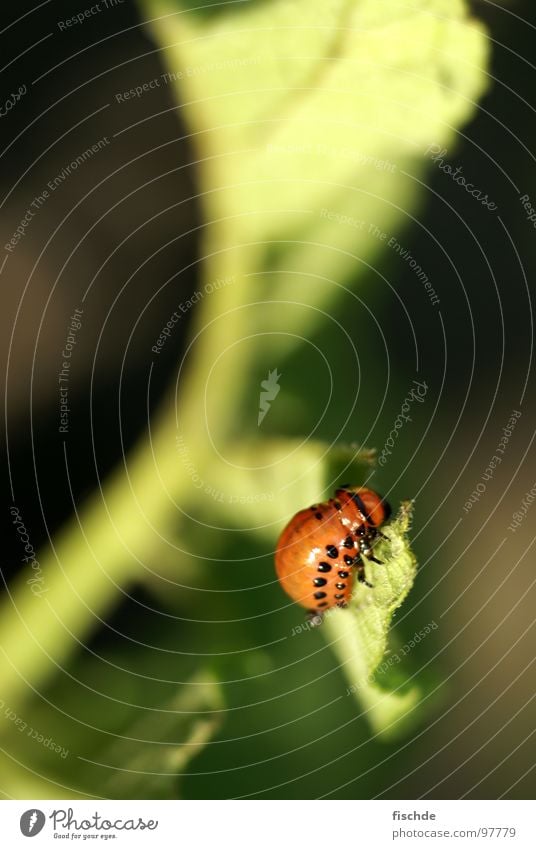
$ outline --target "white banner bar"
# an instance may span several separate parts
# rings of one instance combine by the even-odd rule
[[[32,802],[0,801],[1,845],[9,848],[22,846],[45,847],[71,844],[128,847],[174,847],[232,849],[272,849],[279,846],[290,849],[308,844],[329,847],[339,841],[344,845],[374,849],[386,847],[474,847],[495,846],[514,849],[536,849],[534,804],[528,801],[436,801],[432,802],[327,800],[320,801],[59,801],[44,800]]]

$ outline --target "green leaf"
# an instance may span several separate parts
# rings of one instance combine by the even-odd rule
[[[202,250],[204,285],[220,278],[234,281],[204,300],[199,318],[195,365],[183,387],[184,428],[204,440],[203,423],[222,441],[236,436],[258,363],[281,369],[305,337],[309,339],[347,289],[368,278],[376,285],[388,285],[376,269],[377,257],[387,248],[373,227],[390,236],[412,219],[422,191],[420,180],[429,160],[424,154],[429,145],[453,146],[459,127],[471,117],[487,83],[487,38],[481,25],[469,16],[464,0],[352,0],[274,0],[223,6],[217,15],[199,15],[182,0],[139,0],[166,69],[160,84],[174,86],[177,103],[187,127],[204,221]],[[223,368],[227,379],[214,380],[213,370]],[[206,405],[198,386],[208,386]]]
[[[207,669],[201,669],[190,682],[182,686],[173,700],[159,708],[156,722],[154,712],[147,712],[146,716],[131,723],[114,743],[103,754],[106,765],[111,768],[111,777],[105,784],[106,794],[116,798],[177,798],[177,787],[178,781],[191,762],[215,736],[221,726],[223,713],[223,700],[220,685]]]
[[[372,476],[375,459],[375,451],[354,445],[339,444],[332,446],[317,440],[302,440],[281,438],[231,444],[227,448],[225,462],[210,460],[206,466],[202,466],[202,451],[198,458],[192,452],[193,463],[202,476],[203,486],[199,488],[197,478],[191,479],[184,493],[185,500],[195,507],[197,518],[205,521],[203,533],[207,533],[207,525],[213,524],[215,518],[273,542],[282,523],[306,504],[331,497],[336,485],[347,480],[360,483]]]
[[[150,648],[136,647],[107,651],[101,659],[81,652],[70,663],[67,675],[57,676],[42,698],[35,697],[25,704],[21,714],[5,703],[0,716],[2,751],[0,758],[0,781],[20,798],[24,798],[25,787],[33,787],[37,798],[57,798],[61,790],[72,798],[180,798],[182,778],[187,773],[192,761],[216,735],[226,715],[221,685],[212,667],[191,657],[187,660],[168,651],[156,653]],[[177,632],[177,625],[169,623],[151,636],[171,646],[170,632]]]
[[[181,381],[180,420],[187,442],[205,470],[215,461],[211,439],[226,458],[230,436],[243,435],[243,400],[258,396],[257,366],[282,369],[291,352],[313,333],[343,290],[342,282],[372,276],[371,265],[384,244],[369,232],[341,222],[341,214],[379,225],[386,233],[401,225],[417,204],[417,178],[425,166],[423,151],[431,142],[449,147],[460,125],[470,118],[485,87],[486,38],[459,0],[330,0],[263,0],[206,17],[187,12],[182,5],[140,0],[175,85],[193,145],[204,215],[204,286],[218,278],[235,281],[209,296],[197,307],[199,335]],[[45,578],[44,595],[38,599],[28,590],[29,568],[14,582],[0,609],[1,676],[6,700],[15,711],[61,667],[114,605],[121,590],[143,577],[143,563],[158,562],[163,530],[177,520],[177,508],[188,510],[190,481],[176,451],[176,409],[171,403],[153,423],[151,442],[145,440],[54,541],[38,556]],[[309,477],[302,457],[305,486],[283,493],[271,514],[275,523],[322,480]],[[210,381],[212,369],[225,352],[223,380]],[[215,523],[231,514],[227,505],[213,501]],[[221,473],[228,490],[233,468]],[[337,214],[337,220],[323,215],[324,208]],[[242,341],[251,340],[246,353]]]
[[[386,653],[393,614],[406,598],[413,584],[416,573],[416,559],[410,548],[407,536],[411,515],[411,502],[405,502],[394,520],[381,528],[387,539],[380,539],[374,548],[374,555],[382,564],[368,562],[366,570],[367,580],[373,585],[372,589],[358,584],[347,610],[333,609],[326,613],[321,628],[338,658],[348,682],[347,694],[356,698],[372,728],[380,736],[389,739],[399,736],[415,723],[423,712],[416,710],[423,695],[419,686],[402,687],[389,691],[375,681],[374,675]]]
[[[393,227],[415,202],[417,182],[402,171],[421,172],[425,163],[423,152],[432,142],[447,146],[454,140],[458,126],[469,119],[486,84],[486,39],[481,26],[468,17],[466,4],[460,0],[415,0],[410,5],[393,0],[278,0],[244,5],[207,20],[185,10],[185,4],[160,0],[142,0],[151,17],[150,28],[162,51],[170,82],[175,85],[196,148],[206,221],[226,221],[226,234],[235,245],[256,244],[257,266],[339,276],[360,271],[358,264],[378,250],[378,240],[370,236],[367,224],[380,222],[385,231]],[[366,221],[363,231],[326,218],[323,209]],[[311,287],[311,281],[292,281],[307,288],[311,301],[325,303],[325,287]],[[288,295],[289,279],[271,280],[272,294]]]
[[[391,686],[390,676],[382,676],[378,683],[374,676],[386,654],[393,615],[406,598],[414,582],[417,565],[408,537],[412,509],[411,502],[404,502],[396,517],[381,528],[386,538],[379,538],[374,547],[374,555],[381,563],[367,562],[367,577],[373,589],[357,583],[350,605],[344,611],[333,607],[325,615],[320,628],[341,664],[342,670],[348,681],[348,694],[356,698],[375,733],[386,739],[402,735],[423,716],[424,709],[419,706],[424,694],[424,686],[419,684],[408,687],[397,681]],[[320,441],[265,440],[261,444],[236,446],[229,452],[228,463],[215,463],[205,473],[210,476],[209,488],[223,497],[218,502],[218,515],[237,525],[242,541],[244,532],[263,537],[273,545],[278,533],[293,514],[307,505],[330,497],[336,487],[346,480],[356,485],[369,484],[374,470],[375,452],[348,445],[330,446]],[[206,523],[214,518],[214,508],[202,491],[193,489],[198,498],[198,517],[207,509]],[[252,493],[260,496],[248,502]]]

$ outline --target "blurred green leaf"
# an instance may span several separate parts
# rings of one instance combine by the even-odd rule
[[[167,66],[167,72],[189,123],[199,160],[199,179],[207,222],[226,220],[234,244],[255,244],[264,255],[254,271],[278,267],[338,277],[359,271],[358,264],[378,250],[378,242],[369,233],[327,218],[322,209],[391,228],[415,200],[416,182],[406,177],[401,170],[420,171],[424,165],[423,152],[430,143],[450,144],[459,126],[469,118],[486,84],[486,40],[481,26],[467,16],[467,5],[460,0],[418,0],[408,5],[395,0],[278,0],[240,6],[209,20],[188,13],[186,4],[159,0],[141,0],[152,19],[150,26]],[[271,295],[285,297],[299,280],[272,280]],[[326,288],[307,281],[308,303],[324,303]]]
[[[159,708],[157,722],[153,711],[132,722],[103,754],[106,765],[113,773],[105,785],[106,795],[117,798],[178,798],[177,789],[181,774],[186,771],[190,763],[214,737],[222,723],[223,700],[219,683],[206,668],[201,668],[192,680],[183,685],[172,700]]]
[[[218,279],[234,281],[205,298],[199,314],[195,362],[182,386],[182,426],[206,452],[208,430],[220,453],[227,438],[243,434],[244,401],[258,382],[257,364],[281,370],[290,355],[326,320],[349,280],[354,284],[366,277],[383,286],[388,285],[374,269],[375,257],[386,249],[376,230],[390,236],[410,220],[422,189],[419,180],[428,160],[423,154],[430,144],[453,145],[459,126],[470,118],[486,86],[487,42],[482,26],[469,17],[463,0],[416,0],[409,6],[394,0],[275,0],[222,7],[218,15],[205,17],[189,11],[186,3],[169,0],[139,0],[166,67],[164,79],[175,88],[177,104],[188,129],[204,220],[202,248],[205,286]]]
[[[202,452],[194,464],[200,470],[203,486],[198,488],[198,478],[192,479],[185,489],[185,500],[194,507],[197,519],[203,522],[203,532],[217,521],[224,521],[228,527],[237,526],[243,530],[274,541],[279,527],[304,505],[330,497],[336,485],[345,480],[362,483],[372,476],[376,452],[356,445],[337,444],[332,445],[316,440],[285,439],[281,438],[230,444],[224,461],[208,461],[206,467],[202,465]]]
[[[210,663],[199,663],[172,650],[171,633],[181,632],[180,625],[164,619],[159,633],[152,632],[151,639],[167,646],[168,650],[158,652],[142,644],[104,652],[100,658],[89,652],[80,653],[72,660],[67,674],[57,676],[42,698],[33,698],[19,714],[10,707],[4,707],[0,719],[3,752],[0,758],[0,778],[4,786],[17,787],[17,794],[31,780],[38,798],[57,798],[69,790],[69,797],[144,798],[179,798],[181,779],[191,762],[215,736],[225,716],[225,706],[217,674]],[[25,774],[22,764],[32,764],[33,775]]]
[[[14,582],[0,610],[3,698],[18,715],[34,691],[43,688],[112,609],[122,589],[142,580],[147,563],[157,564],[171,525],[187,540],[188,522],[200,518],[208,505],[213,526],[226,522],[275,541],[278,527],[307,501],[319,498],[333,478],[323,444],[310,441],[250,446],[243,411],[258,395],[258,367],[282,370],[290,354],[325,320],[345,281],[373,275],[373,259],[385,244],[368,230],[373,223],[388,233],[408,219],[418,200],[418,177],[425,165],[423,152],[430,143],[450,146],[460,125],[470,118],[485,87],[486,43],[482,29],[467,16],[467,5],[459,0],[331,0],[268,0],[221,9],[217,15],[199,16],[179,4],[140,0],[176,90],[194,148],[200,197],[204,206],[204,296],[197,309],[197,336],[183,366],[178,410],[173,400],[152,423],[151,443],[147,438],[39,557],[45,580],[45,595],[36,599],[28,588],[29,569]],[[390,618],[413,581],[414,561],[406,545],[403,517],[390,525],[391,549],[378,548],[386,567],[371,566],[374,585],[368,609],[359,587],[351,613],[328,619],[325,626],[375,729],[387,736],[416,702],[417,694],[386,694],[369,681],[385,649]],[[223,498],[196,492],[175,444],[179,427],[203,477]],[[12,791],[22,796],[30,780],[19,767]],[[274,493],[264,504],[239,500],[258,491]],[[231,282],[215,291],[205,288],[218,278]],[[191,729],[198,744],[210,728]],[[366,471],[352,470],[358,484]]]

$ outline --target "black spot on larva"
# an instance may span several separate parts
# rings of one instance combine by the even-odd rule
[[[327,597],[327,593],[322,591],[320,591],[314,593],[314,598],[317,599],[322,599]]]
[[[314,512],[318,510],[319,506],[318,504],[315,504],[311,506],[310,509]]]
[[[339,577],[344,579],[348,577],[349,575],[350,574],[346,571],[342,571],[342,570],[338,572]]]
[[[352,549],[354,546],[354,542],[351,536],[347,536],[343,544],[346,548]]]
[[[350,495],[352,499],[368,523],[373,524],[371,517],[367,510],[366,506],[361,498],[358,494],[354,492]]]
[[[327,584],[327,580],[324,578],[314,578],[313,582],[314,586],[319,587],[324,586]]]
[[[335,559],[338,557],[338,552],[337,548],[333,545],[328,545],[327,547],[326,545],[326,550],[329,557]]]
[[[366,533],[366,529],[364,525],[362,525],[358,527],[355,532],[357,536],[364,536]]]
[[[347,606],[346,602],[342,601],[344,602],[339,602],[335,605],[339,608],[346,608]]]
[[[317,607],[320,608],[328,606],[328,603],[326,602],[321,602],[319,603],[318,603]]]
[[[332,565],[324,561],[323,561],[319,563],[318,567],[317,567],[319,572],[324,573],[330,572],[332,569]]]
[[[335,585],[338,590],[342,590],[346,589],[346,584],[342,583],[336,583],[336,585]]]
[[[323,517],[322,518],[322,513],[318,512],[315,513],[315,517],[317,520],[321,520]]]
[[[354,558],[348,555],[345,555],[343,559],[344,559],[345,564],[349,566],[353,565],[354,561]]]
[[[334,503],[334,505],[337,510],[341,510],[341,503],[339,501],[335,500]]]
[[[335,593],[334,598],[338,600],[344,598],[344,594],[342,593],[338,594],[336,594]]]

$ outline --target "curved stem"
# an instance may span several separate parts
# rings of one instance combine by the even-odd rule
[[[175,442],[177,431],[175,403],[169,397],[158,414],[150,439],[145,436],[120,468],[72,519],[63,532],[40,553],[38,558],[43,580],[42,585],[28,583],[35,573],[27,566],[12,584],[0,607],[0,677],[4,702],[14,710],[52,675],[83,642],[89,632],[99,626],[122,592],[143,576],[144,564],[155,560],[165,541],[165,532],[177,514],[177,506],[185,497],[190,481],[178,456]],[[207,297],[199,313],[199,344],[195,346],[195,356],[181,386],[181,430],[202,458],[207,452],[208,440],[203,440],[204,407],[203,378],[226,341],[232,342],[240,331],[239,321],[214,322],[219,312],[239,304],[244,291],[231,285]],[[224,228],[218,228],[219,245],[214,244],[214,229],[204,265],[204,280],[212,282],[216,264],[219,273],[239,279],[239,252],[221,243],[228,237]],[[234,408],[233,393],[238,392],[239,380],[214,387],[220,421],[230,426]]]

